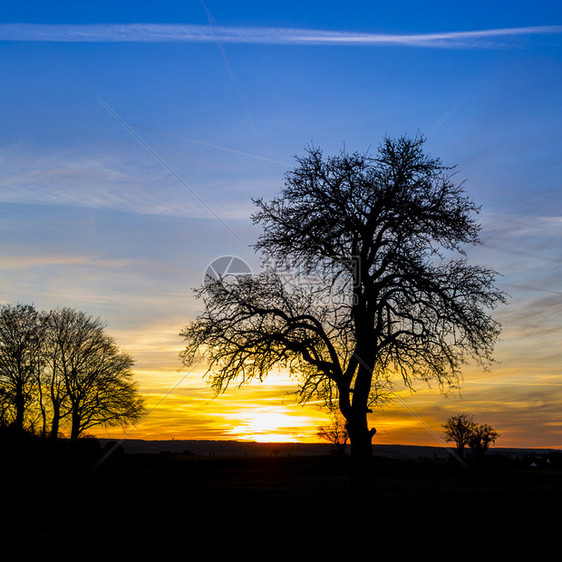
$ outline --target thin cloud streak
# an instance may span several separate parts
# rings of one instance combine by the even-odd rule
[[[71,24],[40,24],[10,23],[0,25],[0,41],[95,42],[171,42],[216,43],[218,34],[222,43],[268,44],[283,45],[312,45],[399,46],[445,48],[500,47],[506,44],[501,40],[536,35],[549,35],[562,33],[562,25],[538,26],[414,34],[361,33],[305,29],[255,27],[229,27],[225,26],[212,28],[208,26],[183,24],[93,24],[89,25]]]
[[[267,162],[277,164],[288,167],[289,163],[261,156],[256,154],[238,150],[210,143],[184,136],[154,129],[138,125],[131,125],[132,127],[149,131],[155,133],[183,140],[200,145],[232,153]]]
[[[42,266],[60,265],[64,266],[83,265],[93,266],[97,268],[102,267],[107,267],[111,268],[118,267],[122,267],[132,263],[132,259],[104,259],[97,256],[77,256],[55,255],[37,255],[35,256],[0,256],[0,267],[4,269],[20,269],[24,268]]]

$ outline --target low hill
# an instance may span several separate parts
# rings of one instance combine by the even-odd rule
[[[127,439],[119,442],[126,453],[137,454],[163,453],[226,456],[301,456],[328,455],[333,451],[329,443],[265,443],[241,441],[187,440],[149,440]],[[394,444],[390,445],[374,444],[373,449],[376,456],[407,459],[447,458],[450,454],[450,450],[444,447],[405,445]],[[495,447],[490,449],[488,454],[500,454],[511,457],[523,457],[529,455],[543,455],[549,453],[553,449],[501,448]],[[100,439],[102,446],[115,443],[115,441]]]

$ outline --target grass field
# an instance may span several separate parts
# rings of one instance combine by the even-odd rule
[[[16,541],[29,554],[34,551],[44,556],[54,552],[60,560],[107,559],[202,560],[372,560],[430,555],[433,559],[541,556],[561,537],[562,467],[555,463],[531,469],[524,463],[498,458],[488,464],[468,470],[449,460],[399,460],[375,456],[367,468],[369,485],[356,491],[352,484],[353,467],[350,458],[326,455],[277,457],[213,457],[154,454],[114,454],[93,472],[89,462],[71,460],[41,465],[21,458],[18,470],[3,476],[5,487],[6,541]]]

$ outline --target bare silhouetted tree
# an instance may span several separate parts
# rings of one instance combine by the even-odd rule
[[[443,389],[458,384],[463,361],[471,356],[487,366],[501,327],[488,314],[504,297],[494,286],[494,271],[468,263],[464,247],[479,243],[478,209],[453,179],[451,169],[423,152],[423,139],[385,139],[375,155],[342,152],[334,157],[325,157],[320,149],[310,148],[288,175],[280,197],[268,202],[258,199],[254,222],[264,226],[256,247],[264,259],[264,271],[254,275],[210,279],[197,291],[205,310],[181,332],[187,345],[182,357],[188,365],[203,351],[209,360],[207,376],[218,393],[231,383],[262,379],[279,366],[299,377],[302,400],[320,397],[332,408],[335,403],[345,418],[353,457],[371,456],[373,431],[366,418],[381,386],[397,377],[410,387],[415,380],[436,381]]]
[[[72,319],[76,312],[70,309],[58,309],[47,313],[44,317],[44,327],[46,367],[41,377],[42,409],[44,413],[45,425],[47,425],[47,409],[49,409],[50,419],[50,436],[54,439],[58,439],[61,421],[68,416],[69,409],[65,381],[65,372],[67,368],[69,350],[72,337]]]
[[[2,388],[3,418],[18,431],[26,429],[26,420],[29,425],[30,407],[34,400],[38,379],[42,366],[41,339],[41,328],[40,315],[33,305],[17,305],[5,304],[0,309],[0,387]]]
[[[336,453],[340,454],[344,454],[349,438],[346,426],[346,419],[337,411],[331,413],[331,418],[328,424],[323,425],[318,428],[317,436],[321,439],[330,443],[334,446]]]
[[[468,444],[476,460],[481,459],[489,448],[492,443],[493,445],[500,435],[493,427],[487,424],[476,424],[469,439]]]
[[[44,376],[51,402],[52,413],[51,436],[57,437],[61,423],[70,423],[70,438],[75,439],[88,429],[97,425],[106,426],[120,425],[137,421],[144,413],[143,402],[132,379],[131,368],[134,362],[130,356],[119,351],[113,339],[105,333],[105,327],[99,318],[95,318],[83,312],[68,308],[62,308],[50,312],[46,318],[48,370]]]
[[[465,414],[461,414],[451,417],[444,423],[442,425],[444,432],[446,441],[455,443],[458,455],[462,458],[464,454],[465,447],[467,447],[473,435],[477,424],[474,422],[473,417]]]
[[[463,458],[465,448],[469,447],[473,455],[476,460],[480,459],[486,452],[491,444],[495,443],[500,434],[491,426],[475,422],[473,416],[465,414],[460,414],[451,417],[442,425],[446,441],[455,443],[459,456]]]

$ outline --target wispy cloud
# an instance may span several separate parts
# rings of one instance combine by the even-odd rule
[[[0,203],[11,203],[104,209],[110,209],[147,215],[175,216],[209,218],[209,211],[205,206],[179,186],[174,177],[159,169],[156,162],[132,163],[114,156],[85,154],[79,150],[62,153],[51,152],[44,154],[22,146],[0,148],[0,165],[3,171],[0,193]],[[252,209],[249,196],[237,197],[237,184],[233,181],[224,184],[208,182],[197,186],[197,190],[213,196],[213,210],[224,219],[246,219]]]
[[[55,255],[43,255],[23,256],[0,256],[0,267],[3,269],[16,269],[21,270],[21,268],[51,266],[68,266],[79,265],[77,266],[88,265],[98,268],[105,267],[111,268],[124,266],[129,264],[132,261],[128,259],[103,259],[98,256],[77,256]]]
[[[0,25],[0,41],[94,42],[216,42],[218,34],[222,43],[270,44],[283,45],[319,45],[394,46],[449,48],[499,47],[510,45],[512,39],[540,35],[562,34],[562,25],[536,26],[465,31],[453,31],[413,34],[368,33],[305,29],[258,27],[212,27],[200,25],[176,24],[140,24],[136,23],[122,24],[40,24],[10,23]]]

